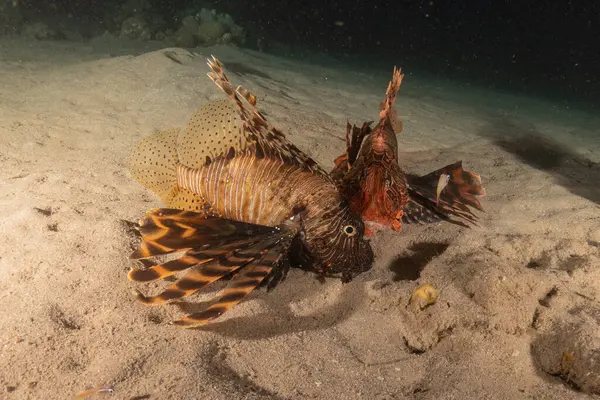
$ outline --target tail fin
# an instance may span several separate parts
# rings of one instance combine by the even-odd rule
[[[177,173],[176,168],[178,160],[176,141],[179,129],[169,129],[169,130],[157,132],[144,138],[137,143],[127,161],[130,172],[134,179],[158,195],[164,201],[169,199],[177,185]]]
[[[462,160],[420,177],[408,179],[410,200],[404,210],[403,221],[409,223],[434,222],[444,220],[464,226],[469,226],[462,221],[475,225],[478,217],[473,213],[472,208],[484,211],[477,197],[485,195],[480,176],[475,173],[462,169]],[[438,198],[438,183],[442,175],[447,175],[449,178],[445,187],[441,187]],[[458,217],[460,221],[453,220],[452,217]]]
[[[205,207],[205,203],[201,197],[186,189],[179,188],[177,184],[177,166],[178,162],[177,139],[180,130],[176,128],[157,132],[140,140],[134,148],[127,161],[128,167],[133,178],[159,196],[163,203],[168,207],[192,211],[202,211]]]
[[[144,304],[153,305],[188,296],[224,277],[235,273],[234,277],[217,302],[204,311],[190,315],[174,323],[188,328],[208,323],[233,307],[270,275],[288,249],[297,231],[295,223],[285,223],[278,227],[268,227],[219,218],[209,215],[170,209],[156,209],[149,212],[138,228],[142,236],[142,243],[137,251],[132,254],[131,258],[141,258],[187,250],[180,258],[143,270],[132,269],[129,274],[129,279],[135,281],[152,281],[165,278],[181,271],[190,269],[185,275],[156,296],[145,296],[138,292],[137,297]]]

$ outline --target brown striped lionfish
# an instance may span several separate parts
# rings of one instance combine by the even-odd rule
[[[134,268],[128,273],[131,280],[141,282],[159,280],[188,269],[186,274],[156,296],[145,296],[138,292],[137,297],[144,304],[153,305],[188,296],[225,276],[232,279],[212,305],[203,311],[188,315],[174,324],[189,327],[198,326],[212,321],[237,304],[257,286],[279,282],[284,266],[295,254],[300,258],[299,264],[324,275],[340,275],[344,282],[371,268],[373,257],[371,246],[363,237],[364,225],[359,214],[352,212],[328,173],[287,139],[283,133],[271,125],[256,107],[256,97],[240,85],[235,90],[224,72],[222,64],[214,57],[207,62],[212,71],[207,74],[226,95],[228,99],[209,102],[194,113],[185,129],[174,129],[158,132],[139,141],[129,159],[129,168],[134,178],[159,196],[167,208],[151,209],[137,227],[142,237],[140,247],[131,255],[134,260],[178,252],[185,252],[179,258],[143,269]]]
[[[420,177],[407,176],[398,164],[398,145],[396,134],[402,132],[402,122],[398,119],[393,106],[403,77],[399,69],[394,68],[393,77],[387,88],[385,100],[380,104],[380,119],[375,128],[371,128],[372,122],[364,122],[361,128],[347,124],[346,137],[347,151],[336,159],[331,175],[342,193],[348,199],[351,209],[362,216],[367,225],[366,236],[372,235],[375,229],[388,226],[397,231],[401,231],[402,223],[433,222],[444,220],[468,227],[463,221],[474,224],[477,219],[471,208],[483,211],[481,205],[476,196],[485,195],[479,174],[463,170],[462,160]]]

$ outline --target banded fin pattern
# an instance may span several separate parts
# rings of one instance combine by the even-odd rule
[[[402,223],[413,224],[434,223],[442,221],[448,221],[451,219],[444,214],[437,213],[433,210],[423,206],[418,202],[410,198],[408,202],[403,208]],[[456,224],[466,227],[468,226],[460,222]]]
[[[365,137],[371,133],[372,129],[370,126],[374,121],[364,122],[361,128],[359,128],[355,125],[351,125],[347,120],[346,133],[346,152],[334,160],[334,167],[330,174],[330,175],[338,187],[342,184],[343,179],[346,174],[354,164],[358,156],[360,149]]]
[[[209,214],[170,209],[155,209],[150,211],[140,223],[138,229],[142,236],[142,242],[139,249],[132,254],[132,258],[141,258],[187,250],[182,256],[174,260],[142,270],[132,269],[128,275],[130,280],[144,282],[162,279],[182,271],[189,270],[186,274],[159,294],[154,296],[146,296],[137,291],[138,300],[147,305],[155,305],[190,295],[227,275],[235,273],[234,278],[217,303],[202,313],[188,317],[180,324],[187,327],[201,325],[221,315],[240,301],[266,278],[276,266],[298,232],[298,225],[293,221],[287,221],[276,227],[268,227],[223,219]]]
[[[394,67],[392,80],[388,83],[388,87],[386,91],[386,99],[380,105],[380,116],[381,120],[380,125],[390,124],[393,133],[399,133],[403,130],[402,123],[397,117],[397,113],[393,106],[395,102],[398,92],[404,76],[398,68]]]
[[[272,247],[262,253],[260,257],[257,257],[234,276],[230,283],[221,293],[215,303],[202,312],[191,314],[180,320],[173,323],[184,327],[194,327],[206,324],[217,318],[236,305],[253,290],[259,286],[270,274],[277,265],[290,244],[291,240],[277,240]]]
[[[158,295],[147,297],[138,292],[137,297],[141,302],[147,305],[154,305],[163,303],[170,300],[177,299],[188,296],[229,274],[230,274],[243,267],[250,262],[261,257],[264,253],[263,247],[267,246],[271,242],[266,243],[262,242],[266,239],[263,235],[253,239],[249,239],[242,241],[238,241],[235,247],[229,244],[220,248],[221,247],[211,248],[210,253],[205,255],[206,258],[191,266],[194,267],[181,278],[171,285]]]
[[[210,247],[227,242],[264,235],[273,234],[281,230],[281,228],[258,225],[221,218],[212,214],[173,209],[160,208],[149,210],[137,229],[143,238],[139,248],[129,258],[137,259],[203,247]]]
[[[430,222],[434,220],[444,220],[466,226],[463,222],[454,221],[451,217],[457,217],[461,220],[476,225],[477,217],[471,209],[484,211],[477,197],[485,195],[485,191],[482,185],[480,175],[463,169],[461,160],[418,178],[409,178],[409,192],[411,207],[405,221],[409,223],[422,222]],[[437,199],[436,187],[440,177],[443,173],[450,176],[448,183],[440,195],[438,203]]]
[[[282,132],[271,125],[256,107],[256,96],[241,85],[234,89],[224,71],[223,66],[213,55],[207,63],[211,70],[207,75],[233,102],[237,107],[239,115],[243,122],[243,130],[247,135],[248,140],[253,142],[252,150],[257,158],[264,158],[279,159],[282,163],[295,165],[316,175],[321,177],[327,181],[332,182],[330,177],[319,164],[290,142]]]

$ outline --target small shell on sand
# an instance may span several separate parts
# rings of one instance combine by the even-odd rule
[[[438,297],[438,293],[436,289],[430,284],[426,284],[421,286],[414,291],[411,296],[409,304],[413,311],[417,311],[422,310],[429,306],[434,304]]]

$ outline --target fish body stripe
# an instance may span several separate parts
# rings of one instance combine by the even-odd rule
[[[278,159],[258,158],[249,153],[236,155],[233,159],[219,158],[202,168],[191,168],[179,163],[177,170],[177,183],[179,187],[189,190],[203,199],[213,211],[225,218],[268,226],[276,226],[292,216],[294,208],[311,204],[316,214],[328,207],[340,198],[334,186],[311,172],[285,163]]]

